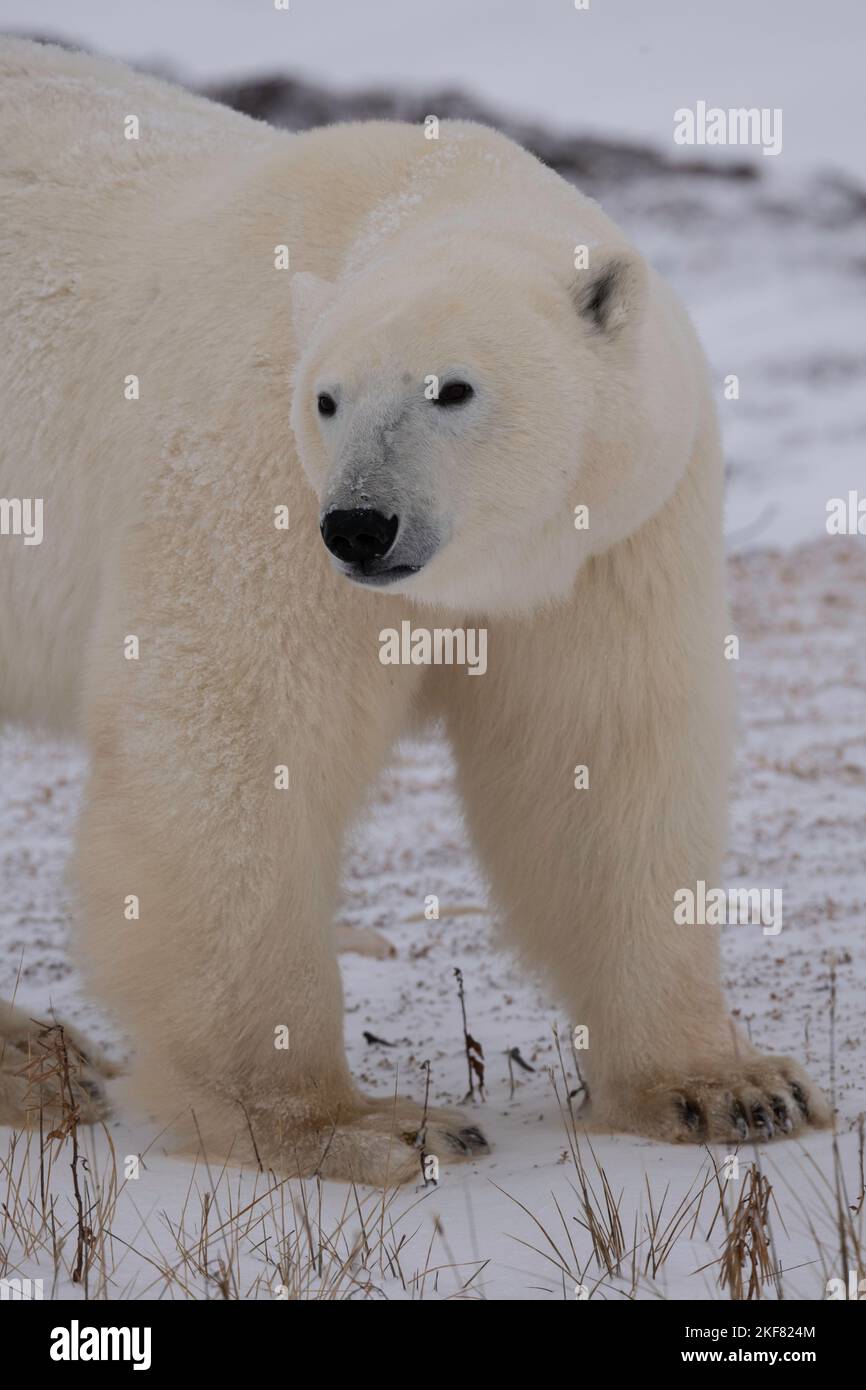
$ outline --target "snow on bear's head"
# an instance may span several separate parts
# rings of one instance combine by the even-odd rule
[[[397,591],[419,602],[485,611],[527,611],[568,591],[585,556],[631,530],[624,470],[635,413],[634,366],[646,309],[646,268],[627,246],[595,249],[592,270],[558,272],[524,249],[468,238],[458,253],[445,257],[435,240],[378,260],[337,286],[302,271],[292,276],[293,319],[300,355],[294,378],[292,424],[302,465],[319,498],[322,536],[334,566],[350,582]],[[589,507],[589,527],[582,530],[575,508]]]

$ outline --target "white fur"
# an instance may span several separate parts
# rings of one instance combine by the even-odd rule
[[[682,308],[597,206],[494,131],[445,121],[437,143],[412,126],[372,122],[289,136],[102,60],[7,40],[0,51],[3,192],[0,496],[45,498],[45,540],[38,548],[0,537],[0,713],[83,734],[93,755],[76,856],[81,949],[94,989],[116,1009],[136,1041],[136,1093],[186,1141],[294,1170],[384,1182],[416,1171],[417,1106],[373,1104],[356,1092],[343,1055],[341,990],[332,923],[343,837],[396,738],[416,720],[441,715],[454,741],[469,824],[510,936],[591,1035],[587,1061],[597,1123],[688,1139],[681,1099],[700,1105],[705,1136],[728,1137],[733,1102],[768,1103],[800,1084],[816,1121],[827,1111],[794,1062],[759,1058],[733,1031],[720,991],[716,931],[673,926],[674,889],[721,876],[730,712],[721,531],[722,467],[702,353]],[[363,493],[366,458],[373,482],[420,511],[442,540],[427,566],[395,591],[362,590],[334,571],[319,535],[319,513],[345,485]],[[489,627],[488,674],[380,665],[377,633],[411,615],[418,622],[481,620]],[[444,413],[421,398],[424,377],[460,368],[478,389],[468,406]],[[431,1115],[425,1147],[441,1156],[477,1145],[464,1120]],[[605,325],[594,324],[586,296],[606,266],[618,271]],[[330,433],[314,407],[323,383],[336,383],[342,399]],[[590,765],[590,791],[573,790],[574,764]],[[140,116],[140,141],[122,138],[126,114]],[[273,268],[277,245],[289,245],[292,272]],[[590,271],[572,267],[577,244],[590,246]],[[140,400],[124,399],[126,375],[140,376]],[[274,768],[289,766],[290,790],[275,790]],[[576,505],[589,506],[589,530],[574,530]],[[123,916],[129,894],[140,897],[140,921]],[[291,508],[287,533],[272,524],[280,504]],[[140,659],[123,658],[127,635],[139,637]],[[273,1047],[278,1026],[289,1026],[290,1050]]]

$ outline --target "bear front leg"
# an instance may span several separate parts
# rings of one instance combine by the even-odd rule
[[[682,558],[671,545],[641,558],[640,538],[615,555],[589,563],[570,603],[542,616],[490,624],[487,674],[472,680],[456,670],[437,675],[437,692],[456,751],[460,787],[469,823],[506,930],[524,958],[545,972],[588,1046],[577,1054],[591,1095],[590,1121],[601,1126],[669,1140],[729,1142],[792,1133],[830,1118],[826,1100],[794,1060],[759,1055],[732,1023],[720,987],[719,928],[675,922],[676,890],[721,886],[728,776],[728,673],[722,658],[723,610],[695,572],[683,593]]]
[[[319,1174],[383,1186],[419,1177],[422,1147],[442,1160],[471,1157],[484,1147],[477,1129],[459,1114],[431,1111],[393,1096],[374,1101],[359,1093],[348,1071],[343,1042],[343,1001],[333,922],[344,833],[402,724],[416,677],[410,670],[403,685],[376,661],[376,635],[357,624],[338,651],[341,665],[327,668],[327,646],[295,620],[289,631],[296,645],[273,656],[280,629],[275,625],[250,651],[240,626],[227,644],[198,624],[115,622],[97,645],[109,657],[95,660],[88,709],[92,769],[79,828],[75,875],[80,895],[80,938],[88,977],[135,1042],[129,1085],[136,1102],[187,1151],[200,1149],[211,1159],[250,1162],[289,1176]],[[138,664],[124,665],[118,633],[140,634]],[[359,676],[365,663],[372,676],[366,690]]]
[[[123,777],[97,759],[80,830],[76,877],[81,887],[84,945],[94,986],[130,1032],[136,1047],[128,1082],[132,1099],[171,1133],[183,1151],[202,1150],[209,1158],[254,1163],[290,1176],[316,1174],[384,1186],[420,1177],[421,1146],[444,1162],[483,1152],[484,1140],[470,1121],[456,1112],[430,1111],[422,1134],[422,1107],[401,1098],[374,1102],[358,1092],[348,1071],[343,1044],[343,999],[331,920],[339,849],[321,824],[280,835],[278,818],[255,814],[256,791],[241,787],[221,806],[171,807],[185,795],[177,766],[166,766],[164,810],[160,816],[127,763]]]

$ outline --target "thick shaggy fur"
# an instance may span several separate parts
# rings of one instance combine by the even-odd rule
[[[721,532],[723,471],[703,356],[683,310],[599,208],[501,136],[466,123],[444,123],[435,142],[413,127],[375,122],[289,136],[108,62],[7,40],[0,47],[3,221],[0,267],[0,496],[45,499],[43,544],[0,537],[0,715],[82,734],[93,756],[75,857],[81,955],[94,990],[114,1008],[136,1044],[132,1078],[138,1098],[183,1141],[282,1168],[381,1183],[417,1172],[418,1106],[366,1100],[346,1070],[333,917],[343,839],[396,738],[421,719],[442,717],[455,746],[468,823],[509,936],[590,1036],[586,1060],[596,1124],[666,1139],[731,1139],[825,1120],[826,1103],[793,1061],[759,1057],[732,1026],[720,991],[717,929],[673,924],[675,889],[720,879],[725,833],[730,708]],[[332,566],[319,534],[320,513],[348,490],[409,510],[439,546],[420,573],[388,590],[358,587]],[[425,625],[486,624],[488,673],[380,665],[378,633],[407,617]],[[432,1112],[424,1147],[444,1159],[478,1151],[482,1136],[460,1115]],[[476,397],[459,412],[439,411],[422,397],[425,378],[458,367],[472,378]],[[327,388],[341,397],[333,425],[316,415],[316,394]],[[3,1120],[20,1118],[20,1087],[2,1086]],[[589,765],[590,789],[574,790],[574,765]],[[124,139],[126,115],[140,117],[140,139]],[[277,245],[289,246],[291,270],[274,268]],[[589,506],[589,529],[574,529],[575,506]],[[575,269],[575,245],[589,247],[589,269]],[[139,377],[140,399],[125,399],[124,380]],[[289,530],[274,527],[274,508],[286,505]],[[274,787],[279,765],[289,768],[289,790]],[[138,637],[139,659],[124,658],[128,636]]]

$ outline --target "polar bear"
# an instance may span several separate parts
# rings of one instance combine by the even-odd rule
[[[506,934],[590,1038],[586,1061],[594,1126],[674,1141],[758,1139],[828,1121],[828,1104],[795,1061],[760,1055],[733,1027],[720,986],[718,929],[674,922],[674,892],[695,882],[719,883],[725,837],[730,713],[722,543],[722,464],[706,365],[685,310],[600,208],[499,133],[460,120],[426,128],[377,121],[288,135],[101,59],[8,40],[2,44],[3,225],[0,488],[11,519],[41,499],[44,535],[0,537],[0,714],[84,736],[92,759],[75,852],[80,954],[93,990],[115,1010],[136,1044],[131,1079],[138,1099],[185,1144],[281,1169],[385,1185],[416,1174],[419,1144],[444,1159],[479,1155],[486,1141],[472,1117],[362,1096],[347,1070],[333,921],[342,843],[397,738],[427,719],[441,719],[453,745],[467,824]],[[477,680],[456,667],[382,664],[378,636],[407,619],[429,627],[484,626],[488,670]],[[5,1120],[20,1118],[21,1092],[5,1088]]]

